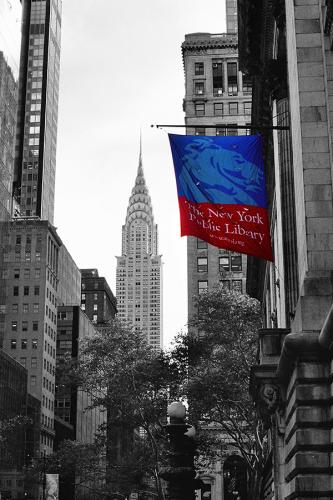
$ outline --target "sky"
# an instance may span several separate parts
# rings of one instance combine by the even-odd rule
[[[225,31],[225,4],[223,0],[83,0],[63,0],[62,36],[55,215],[55,227],[79,268],[97,268],[100,276],[104,276],[115,294],[116,255],[121,255],[121,229],[124,224],[129,197],[135,180],[138,165],[140,134],[142,129],[143,169],[152,201],[155,220],[159,228],[159,249],[163,262],[163,320],[164,346],[168,346],[175,334],[184,329],[187,321],[187,289],[186,238],[180,238],[180,229],[176,186],[166,130],[151,129],[151,124],[184,124],[182,105],[185,92],[181,45],[186,33],[203,32],[220,33]],[[175,133],[185,133],[181,128]]]

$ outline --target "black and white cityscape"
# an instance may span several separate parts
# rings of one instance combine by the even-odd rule
[[[332,411],[333,277],[333,0],[191,0],[124,0],[121,5],[105,0],[0,0],[0,500],[333,500]],[[193,189],[183,193],[168,143],[168,133],[189,136],[183,178]],[[260,141],[263,173],[240,151],[240,144],[253,136]],[[266,214],[271,261],[243,242],[252,239],[259,248],[265,236],[247,224],[264,225],[263,210]],[[246,178],[247,201],[261,181],[265,189],[265,205],[260,207],[237,198]],[[182,207],[187,207],[197,232],[185,232]],[[221,235],[218,246],[212,245],[212,232],[220,233],[225,226],[234,239]],[[213,198],[219,190],[228,201],[234,196],[238,204]],[[234,205],[243,207],[236,225]],[[216,182],[216,172],[225,179],[222,186]],[[222,158],[219,144],[231,153]],[[183,161],[182,153],[177,148],[171,152]],[[201,198],[207,185],[211,197]],[[205,209],[212,217],[203,222]],[[244,246],[240,254],[232,244]],[[207,172],[201,158],[211,167]]]

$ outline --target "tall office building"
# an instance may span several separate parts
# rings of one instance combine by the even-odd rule
[[[0,222],[9,221],[12,209],[12,188],[14,168],[15,135],[18,93],[18,81],[21,38],[21,24],[22,8],[20,0],[13,0],[10,2],[4,1],[0,1]],[[5,227],[2,223],[0,226],[0,303],[4,304],[4,285],[2,281],[2,276],[4,245],[4,240],[3,235]],[[1,308],[0,310],[0,326],[4,320]]]
[[[246,129],[236,129],[236,125],[247,126],[251,121],[251,81],[238,70],[238,56],[237,33],[217,34],[201,33],[187,34],[182,47],[182,51],[185,75],[185,86],[186,92],[184,102],[186,132],[190,135],[235,135],[248,133]],[[219,286],[224,286],[238,291],[245,292],[246,269],[246,256],[238,254],[212,246],[201,240],[193,237],[188,237],[187,252],[188,280],[188,315],[191,319],[196,311],[196,297],[205,290],[211,290]],[[227,2],[227,8],[233,8],[230,4],[236,2]],[[228,28],[233,31],[230,18]],[[234,11],[230,10],[229,14],[234,16]]]
[[[0,306],[4,319],[0,331],[0,347],[28,370],[28,392],[41,402],[40,451],[48,453],[53,450],[54,430],[55,370],[56,362],[57,306],[63,304],[65,299],[70,304],[79,304],[80,296],[80,272],[52,225],[45,221],[24,219],[10,222],[5,235],[5,246],[3,278],[5,287],[5,300]],[[61,283],[66,275],[66,286]],[[62,293],[65,287],[67,294]]]
[[[237,0],[226,0],[226,17],[227,33],[237,33],[238,31],[238,26],[237,5]]]
[[[36,216],[53,224],[57,132],[61,27],[61,0],[23,0],[22,40],[20,66],[17,130],[15,154],[15,165],[13,189],[20,216]]]
[[[122,228],[122,255],[117,257],[116,290],[118,313],[119,318],[141,330],[147,335],[148,342],[154,349],[159,350],[162,346],[162,264],[161,257],[158,253],[158,228],[154,221],[151,199],[147,188],[142,165],[142,156],[140,151],[139,165],[135,182],[129,201],[125,223]]]

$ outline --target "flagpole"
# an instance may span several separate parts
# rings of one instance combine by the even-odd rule
[[[227,129],[239,129],[263,131],[268,130],[266,131],[275,130],[288,130],[291,128],[288,126],[257,126],[247,125],[225,124],[217,124],[213,125],[201,124],[191,124],[193,125],[186,124],[182,125],[178,124],[151,124],[151,127],[161,128],[197,128],[220,129],[222,128]]]

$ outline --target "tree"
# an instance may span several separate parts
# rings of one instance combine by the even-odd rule
[[[24,435],[26,431],[32,423],[30,418],[25,415],[18,415],[6,418],[1,418],[0,423],[0,456],[1,460],[0,467],[23,467],[25,457],[24,456],[24,450],[21,445],[24,440]]]
[[[165,438],[164,428],[168,398],[178,389],[179,377],[176,366],[164,352],[156,353],[151,349],[142,333],[125,326],[114,320],[101,332],[97,332],[93,337],[87,338],[80,344],[77,368],[67,373],[67,381],[74,382],[90,395],[92,407],[105,409],[107,413],[107,423],[99,437],[100,444],[106,445],[107,465],[107,489],[110,494],[128,495],[132,489],[143,487],[144,478],[154,476],[157,495],[163,499],[163,493],[159,476],[159,469],[162,458]]]
[[[213,426],[219,431],[214,434],[213,439],[222,445],[226,443],[233,444],[247,463],[249,474],[249,489],[248,498],[253,500],[259,498],[260,477],[265,463],[266,443],[265,431],[249,393],[249,385],[251,366],[255,364],[258,350],[257,332],[260,327],[260,305],[256,300],[235,292],[221,289],[201,294],[198,300],[198,314],[190,326],[198,335],[179,341],[175,348],[174,357],[180,360],[184,355],[184,346],[188,353],[188,380],[183,384],[182,391],[189,399],[191,417],[203,431]]]

